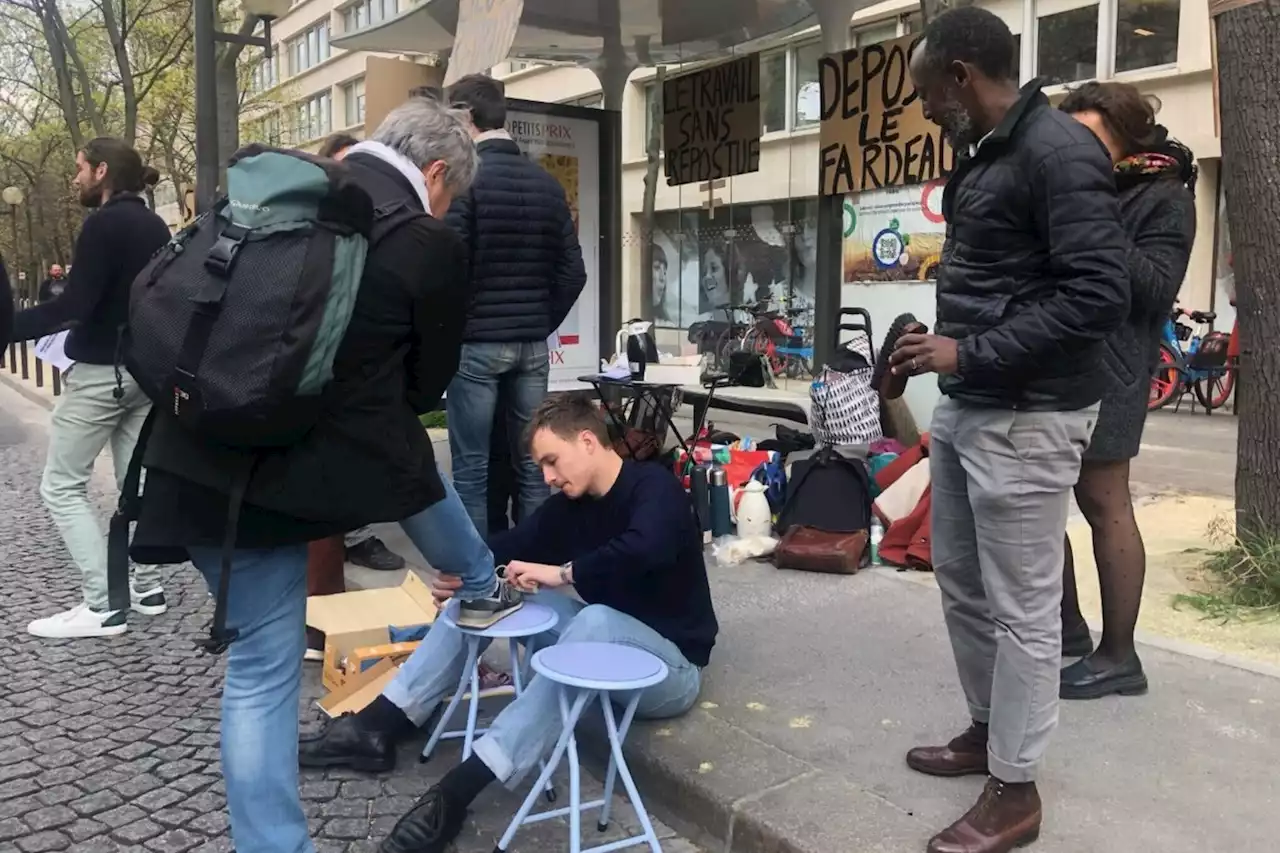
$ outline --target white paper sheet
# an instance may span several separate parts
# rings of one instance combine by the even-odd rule
[[[36,341],[34,353],[36,357],[63,372],[67,371],[75,362],[65,354],[65,342],[69,332],[64,331],[56,334],[43,337]]]

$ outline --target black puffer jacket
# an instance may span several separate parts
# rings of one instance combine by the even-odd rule
[[[574,218],[560,183],[545,170],[522,155],[517,144],[509,139],[486,139],[476,146],[482,163],[469,195],[454,200],[446,220],[459,232],[471,256],[472,299],[464,331],[463,342],[532,342],[546,339],[561,324],[585,285],[586,275]]]
[[[1121,223],[1110,157],[1090,130],[1052,107],[1034,81],[972,156],[962,161],[943,192],[947,234],[937,285],[937,333],[959,340],[957,374],[939,378],[942,393],[967,403],[1016,409],[1073,410],[1095,404],[1101,396],[1104,340],[1129,314],[1128,242]]]

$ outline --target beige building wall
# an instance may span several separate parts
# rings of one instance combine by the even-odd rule
[[[1198,226],[1196,244],[1180,298],[1187,308],[1208,308],[1212,300],[1220,143],[1215,131],[1212,66],[1207,5],[1199,0],[1181,0],[1176,61],[1164,66],[1110,74],[1111,79],[1133,83],[1162,103],[1158,119],[1195,152],[1202,165],[1197,191]],[[734,205],[816,196],[818,189],[818,134],[817,127],[763,134],[759,172],[731,179],[718,196]],[[624,143],[623,226],[639,231],[645,168],[645,86],[653,80],[654,70],[645,68],[633,73],[622,106]],[[566,102],[595,95],[601,90],[594,74],[585,68],[531,68],[504,77],[509,96],[534,100]],[[918,24],[916,0],[890,0],[857,13],[850,24],[856,30],[881,38],[911,32]],[[632,234],[623,267],[624,315],[631,316],[640,311],[639,275],[640,239]],[[706,198],[691,185],[672,189],[660,180],[655,204],[658,211],[698,209]],[[1037,0],[995,0],[979,4],[999,14],[1016,34],[1024,34],[1029,7],[1034,17]],[[1040,16],[1095,5],[1087,0],[1039,0]],[[789,45],[805,44],[818,37],[816,28],[785,41]],[[1117,19],[1137,5],[1135,0],[1117,0]],[[1053,86],[1046,92],[1060,99],[1066,87]],[[1033,43],[1023,47],[1024,67]]]
[[[1176,59],[1161,66],[1114,73],[1116,34],[1099,25],[1099,76],[1134,83],[1162,103],[1158,118],[1200,158],[1202,168],[1197,196],[1198,227],[1196,244],[1181,296],[1185,308],[1207,308],[1212,301],[1220,147],[1215,128],[1208,9],[1203,0],[1162,0],[1169,6],[1180,2]],[[794,120],[787,120],[788,129],[763,135],[759,172],[730,179],[717,195],[721,203],[734,205],[817,196],[818,127],[794,128]],[[623,224],[633,232],[624,238],[623,315],[632,317],[640,310],[640,219],[644,189],[646,125],[646,88],[655,76],[652,68],[642,68],[632,74],[622,102],[623,150]],[[283,75],[274,100],[288,116],[289,105],[326,91],[332,97],[332,122],[327,132],[343,130],[362,136],[363,124],[347,121],[347,85],[362,78],[366,54],[333,50],[330,58],[297,75]],[[1087,15],[1087,6],[1101,9],[1100,21],[1128,21],[1143,6],[1163,6],[1157,0],[1020,0],[987,0],[980,4],[999,14],[1021,39],[1023,78],[1038,60],[1034,41],[1026,36],[1030,24],[1045,33],[1038,21],[1055,14]],[[510,97],[541,101],[596,105],[601,92],[595,73],[579,66],[548,66],[515,61],[494,68],[493,75],[505,81]],[[918,29],[917,0],[888,0],[856,14],[850,24],[865,40],[876,41]],[[280,41],[282,62],[287,62],[283,44],[320,21],[328,20],[332,36],[344,32],[345,9],[355,4],[341,0],[301,0],[286,17],[273,24],[273,37]],[[706,199],[693,185],[671,189],[659,180],[656,211],[697,210]],[[786,54],[788,111],[794,111],[795,81],[800,73],[794,52]],[[810,43],[818,36],[816,28],[765,48],[766,52]],[[1132,41],[1140,26],[1118,23],[1116,29]],[[292,144],[314,148],[320,138],[292,138]],[[361,0],[365,2],[397,2],[401,11],[417,0]],[[1058,85],[1046,91],[1059,98],[1066,90]]]

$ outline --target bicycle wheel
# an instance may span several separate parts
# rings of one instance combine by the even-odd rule
[[[1181,372],[1177,366],[1178,361],[1176,356],[1167,344],[1162,343],[1159,352],[1159,361],[1151,381],[1148,405],[1148,410],[1155,410],[1163,407],[1169,403],[1176,393],[1181,382]]]
[[[1220,408],[1227,403],[1233,390],[1235,373],[1234,369],[1229,366],[1211,372],[1210,376],[1198,379],[1193,384],[1193,390],[1197,399],[1208,410]]]

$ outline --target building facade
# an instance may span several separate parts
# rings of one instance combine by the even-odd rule
[[[689,329],[700,322],[725,318],[723,307],[765,299],[801,310],[814,302],[819,146],[818,34],[815,28],[764,46],[761,57],[761,151],[759,171],[730,179],[711,195],[693,185],[669,188],[659,172],[651,222],[644,212],[648,140],[656,116],[652,67],[633,72],[622,101],[624,254],[622,292],[623,315],[653,319],[666,346],[688,345]],[[1229,328],[1234,315],[1218,282],[1229,268],[1229,252],[1219,250],[1224,226],[1219,186],[1221,148],[1218,136],[1208,10],[1202,0],[984,0],[980,4],[1003,17],[1019,40],[1019,71],[1023,82],[1042,75],[1055,81],[1046,92],[1059,99],[1070,84],[1092,79],[1130,81],[1159,103],[1158,119],[1195,152],[1199,163],[1197,241],[1181,294],[1183,307],[1219,311],[1219,328]],[[329,36],[356,30],[403,12],[414,0],[303,0],[272,28],[282,47],[256,70],[256,91],[268,94],[266,114],[250,115],[251,136],[309,148],[336,130],[363,134],[363,73],[367,54],[330,49]],[[868,308],[881,327],[905,309],[932,321],[932,269],[944,235],[936,188],[918,185],[862,193],[845,199],[843,304]],[[601,107],[603,100],[597,75],[583,67],[512,61],[493,69],[513,98]],[[916,0],[889,0],[856,13],[850,24],[854,43],[860,46],[914,33],[922,26]],[[888,266],[878,261],[878,247],[889,232],[902,250],[901,261]],[[652,268],[641,270],[645,241],[652,241]]]

